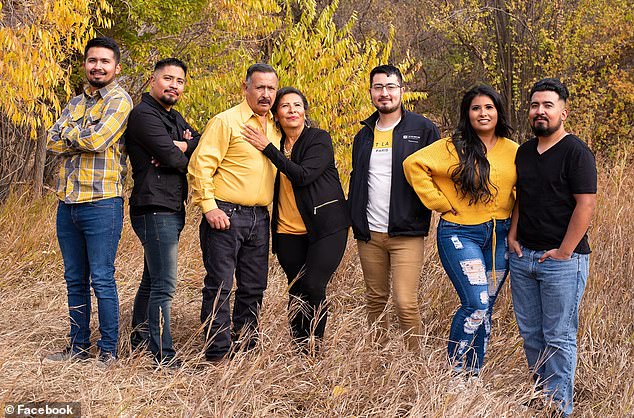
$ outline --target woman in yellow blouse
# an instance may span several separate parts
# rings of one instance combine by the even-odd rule
[[[483,363],[491,327],[491,315],[494,302],[508,272],[506,236],[510,225],[510,217],[514,203],[514,188],[516,180],[515,159],[518,145],[509,139],[511,131],[500,94],[488,86],[476,86],[467,92],[462,99],[458,126],[451,137],[439,140],[413,154],[404,161],[405,176],[425,206],[442,214],[438,225],[437,242],[441,262],[458,294],[461,304],[452,321],[448,346],[449,358],[454,371],[477,375]]]

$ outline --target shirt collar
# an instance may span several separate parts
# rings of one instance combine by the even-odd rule
[[[255,114],[245,99],[240,103],[239,108],[241,116],[241,122],[245,123],[252,117],[257,117],[260,115]],[[270,110],[267,113],[267,122],[273,122],[273,116]]]
[[[142,101],[155,108],[167,114],[173,114],[169,111],[158,102],[155,98],[151,96],[149,92],[144,92],[142,95]]]
[[[92,95],[88,83],[84,88],[84,94],[88,97],[95,97],[97,94],[102,98],[106,97],[108,93],[115,89],[119,87],[119,83],[115,80],[107,85],[95,91]]]

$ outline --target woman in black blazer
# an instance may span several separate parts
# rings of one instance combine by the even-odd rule
[[[279,151],[260,131],[246,125],[242,133],[246,141],[264,153],[278,169],[275,185],[271,224],[273,253],[277,254],[278,260],[288,279],[289,285],[289,317],[292,337],[304,351],[310,353],[319,348],[324,332],[327,318],[326,289],[329,280],[341,261],[345,250],[350,219],[335,162],[331,137],[327,131],[311,127],[307,115],[308,105],[306,97],[298,90],[292,87],[284,87],[278,91],[272,110],[274,116],[282,131],[282,138]]]

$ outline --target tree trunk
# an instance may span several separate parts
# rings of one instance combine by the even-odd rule
[[[42,197],[43,189],[43,185],[44,171],[46,159],[46,150],[47,132],[44,127],[40,127],[38,130],[37,140],[34,158],[33,181],[33,196],[36,200]]]
[[[510,22],[505,0],[495,0],[492,2],[494,9],[494,24],[495,28],[499,67],[501,74],[501,93],[505,100],[506,112],[509,119],[508,122],[512,125],[516,125],[518,121],[516,116],[513,111],[513,71],[512,40],[509,26]]]

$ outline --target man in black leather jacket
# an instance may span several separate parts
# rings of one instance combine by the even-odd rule
[[[131,112],[126,133],[126,143],[131,162],[134,185],[130,199],[130,213],[131,223],[144,248],[144,267],[142,279],[134,303],[131,342],[133,349],[146,344],[160,366],[176,367],[181,363],[175,357],[170,328],[170,312],[177,281],[177,255],[179,235],[184,226],[185,214],[184,202],[187,197],[187,183],[186,174],[190,156],[198,144],[200,136],[173,107],[183,93],[187,68],[183,62],[174,57],[158,61],[150,80],[150,92],[143,94],[141,102]]]

